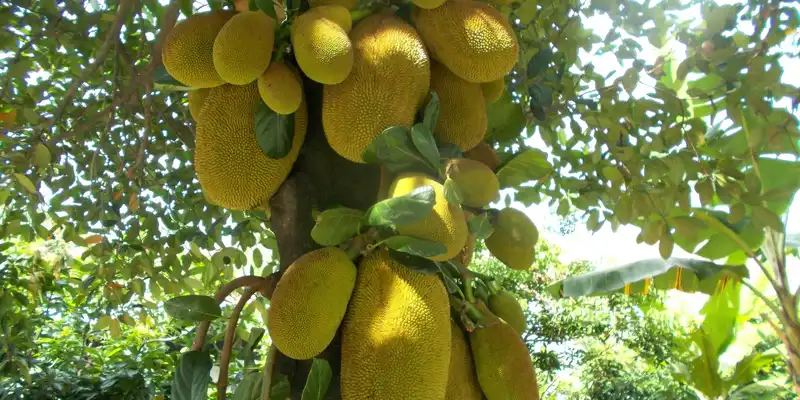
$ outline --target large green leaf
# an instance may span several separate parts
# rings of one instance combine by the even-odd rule
[[[306,384],[303,390],[301,400],[322,400],[328,389],[332,376],[332,372],[329,364],[325,359],[315,358],[312,363],[311,371],[309,372]]]
[[[361,223],[364,226],[391,226],[411,223],[422,219],[430,213],[436,201],[435,192],[432,186],[422,186],[417,188],[409,194],[388,199],[379,202],[370,208],[365,214]]]
[[[210,321],[221,317],[221,310],[218,304],[214,298],[209,296],[195,295],[187,295],[173,298],[164,303],[164,307],[167,314],[174,318],[183,320],[199,322],[200,321]]]
[[[237,386],[232,396],[232,400],[259,400],[261,397],[263,375],[264,374],[257,370],[249,370],[244,373],[244,376]]]
[[[447,253],[447,248],[442,244],[431,241],[408,236],[394,236],[384,240],[384,244],[391,249],[421,257],[429,258],[441,255]]]
[[[487,109],[488,123],[486,137],[490,140],[500,142],[508,141],[518,137],[526,126],[526,119],[523,113],[521,105],[513,100],[510,94],[506,91],[496,102],[487,105]]]
[[[659,259],[642,260],[621,266],[593,271],[582,275],[567,278],[552,284],[546,290],[557,298],[593,295],[603,295],[620,292],[628,294],[647,292],[654,289],[675,289],[688,292],[700,291],[710,294],[726,286],[729,279],[739,279],[749,276],[745,266],[719,265],[709,261],[677,258]]]
[[[181,356],[178,367],[173,377],[171,389],[171,397],[176,400],[205,400],[207,397],[208,383],[211,381],[210,372],[212,365],[210,356],[207,352],[197,351],[189,351]]]
[[[698,390],[709,398],[716,398],[722,394],[723,388],[722,380],[719,374],[719,354],[716,349],[707,336],[706,337],[700,329],[691,334],[694,341],[700,354],[691,361],[689,375],[690,385]]]
[[[743,385],[752,381],[758,372],[775,362],[781,360],[781,356],[778,354],[773,354],[755,353],[746,356],[739,361],[736,365],[733,373],[729,378],[725,380],[725,384],[728,389],[736,386]]]
[[[394,126],[386,129],[371,142],[364,151],[363,158],[366,163],[379,164],[385,167],[390,171],[395,172],[419,171],[437,174],[437,169],[431,167],[425,156],[420,153],[412,139],[409,128],[400,126]]]
[[[513,188],[528,182],[540,179],[548,175],[553,171],[553,167],[547,159],[547,154],[540,150],[536,149],[529,149],[517,155],[503,166],[497,173],[498,179],[502,188]]]
[[[262,101],[257,101],[255,107],[254,121],[255,127],[255,135],[258,143],[261,149],[269,158],[278,159],[285,157],[290,151],[292,147],[294,134],[294,114],[279,114],[272,110]]]
[[[336,246],[344,242],[357,234],[361,220],[364,215],[363,211],[342,207],[324,211],[317,217],[315,226],[312,228],[311,235],[315,242],[323,246]]]
[[[739,314],[739,300],[741,288],[741,284],[736,282],[728,285],[722,290],[712,295],[707,301],[700,313],[705,316],[705,318],[700,328],[717,354],[723,354],[735,336],[735,331],[737,323],[737,318]]]

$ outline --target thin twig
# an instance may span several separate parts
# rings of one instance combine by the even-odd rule
[[[227,329],[225,335],[223,347],[220,357],[219,377],[217,383],[217,400],[226,400],[226,393],[228,382],[228,372],[235,334],[236,329],[241,312],[249,300],[259,289],[250,286],[239,300],[232,312],[228,322]]]

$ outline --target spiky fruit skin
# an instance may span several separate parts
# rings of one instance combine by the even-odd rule
[[[344,321],[342,334],[341,393],[343,400],[392,399],[441,400],[445,395],[450,357],[450,314],[447,292],[437,275],[424,275],[390,259],[386,250],[380,249],[368,254],[359,264],[355,289]]]
[[[418,8],[413,11],[413,21],[434,59],[442,63],[457,76],[469,82],[482,83],[499,79],[512,70],[516,62],[518,54],[518,43],[512,27],[501,13],[487,4],[470,0],[446,1],[442,6],[429,10]]]
[[[446,0],[411,0],[414,5],[421,8],[426,9],[431,9],[436,8],[440,6],[445,3]]]
[[[225,83],[214,67],[213,60],[213,47],[216,36],[225,24],[235,13],[231,11],[210,11],[212,12],[194,14],[174,26],[165,39],[162,51],[162,59],[165,68],[170,75],[185,85],[196,88],[209,88],[221,85]]]
[[[538,386],[536,376],[528,350],[515,329],[489,312],[485,305],[479,303],[477,307],[484,317],[480,323],[484,326],[475,329],[469,335],[469,340],[476,369],[476,373],[482,390],[488,400],[539,400]]]
[[[481,162],[490,168],[491,170],[496,171],[501,164],[501,160],[493,148],[488,144],[484,142],[480,142],[473,149],[464,152],[464,156],[469,159]]]
[[[294,115],[294,136],[290,152],[283,158],[273,159],[266,156],[258,144],[255,134],[254,116],[256,102],[261,102],[256,83],[244,86],[224,85],[212,89],[204,103],[203,110],[197,123],[194,161],[197,176],[206,197],[216,204],[233,210],[247,210],[263,206],[276,191],[288,174],[296,160],[305,137],[308,118],[304,101]]]
[[[321,353],[332,341],[344,317],[356,281],[356,268],[344,250],[336,247],[328,247],[306,253],[291,264],[285,272],[276,286],[271,299],[267,325],[271,340],[282,353],[294,359],[310,359]]]
[[[290,114],[295,112],[299,107],[303,96],[300,78],[282,62],[275,61],[270,63],[269,68],[258,78],[258,89],[261,98],[269,108],[279,114]]]
[[[506,291],[499,291],[488,298],[488,307],[492,313],[503,320],[510,325],[521,335],[527,330],[527,324],[524,313],[517,299],[510,293]]]
[[[481,142],[486,134],[487,126],[487,117],[486,106],[480,84],[468,82],[455,75],[440,63],[433,63],[431,67],[431,90],[438,94],[440,105],[440,115],[433,132],[436,137],[449,143],[457,145],[463,152],[471,149]]]
[[[481,83],[481,87],[484,97],[485,103],[493,103],[498,100],[499,100],[503,93],[505,88],[505,78],[501,78],[489,82]]]
[[[340,5],[324,5],[315,7],[310,11],[330,20],[336,23],[346,32],[349,33],[352,28],[352,18],[347,8]]]
[[[354,49],[354,60],[352,73],[341,84],[325,86],[323,90],[322,119],[325,134],[330,145],[339,155],[353,162],[363,163],[363,153],[366,147],[385,129],[391,126],[409,126],[413,124],[416,111],[427,95],[430,82],[430,65],[428,56],[421,39],[413,27],[392,14],[378,13],[365,18],[356,25],[351,33]]]
[[[190,114],[193,120],[197,121],[200,115],[200,112],[205,101],[205,100],[210,92],[210,89],[206,88],[194,90],[188,92],[188,103]]]
[[[328,85],[338,84],[346,79],[353,69],[354,56],[352,43],[346,31],[334,21],[311,9],[296,18],[291,29],[291,40],[296,59],[301,70],[312,80]]]
[[[274,41],[275,20],[259,10],[243,12],[235,15],[221,29],[214,42],[213,51],[213,60],[215,69],[225,82],[237,85],[243,85],[251,83],[264,73],[270,63]]]
[[[525,213],[515,208],[508,207],[504,209],[500,210],[494,223],[495,230],[505,232],[514,242],[532,247],[537,243],[539,235],[538,229],[535,225]]]
[[[465,158],[448,160],[446,171],[447,176],[457,184],[463,196],[462,204],[472,207],[482,208],[497,200],[499,196],[499,182],[493,171],[483,163]]]
[[[455,322],[451,320],[451,347],[447,389],[445,395],[445,400],[483,400],[483,395],[476,374],[471,352],[463,331]]]
[[[358,0],[310,0],[309,2],[311,8],[327,5],[336,5],[344,7],[349,10],[355,9],[358,5]]]
[[[410,236],[435,242],[443,245],[447,248],[447,253],[429,258],[434,261],[444,261],[456,256],[464,246],[468,235],[468,228],[460,205],[449,203],[444,196],[443,186],[438,182],[424,175],[412,173],[399,174],[389,190],[388,197],[393,198],[409,194],[417,188],[424,186],[431,186],[435,193],[435,205],[429,214],[418,221],[396,227],[400,235]]]
[[[533,263],[535,250],[533,246],[528,246],[514,241],[512,237],[506,233],[495,228],[494,232],[484,241],[485,244],[490,253],[508,267],[517,270],[528,270]]]

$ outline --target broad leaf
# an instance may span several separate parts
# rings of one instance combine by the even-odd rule
[[[399,126],[394,126],[386,129],[371,142],[364,151],[363,158],[366,163],[377,164],[382,165],[392,172],[396,172],[419,171],[433,173],[439,173],[431,167],[426,159],[417,149],[412,139],[408,128]]]
[[[34,184],[28,177],[23,174],[19,173],[14,173],[13,175],[23,188],[32,194],[39,194]]]
[[[244,373],[244,376],[237,386],[232,396],[232,400],[259,400],[261,397],[263,373],[257,370],[250,370]]]
[[[211,379],[210,374],[212,363],[210,356],[207,352],[197,351],[190,351],[181,355],[179,365],[173,377],[171,389],[171,397],[176,400],[205,400],[207,396],[208,385]]]
[[[424,274],[431,275],[440,272],[437,263],[426,258],[413,255],[408,253],[396,251],[389,248],[389,256],[396,261],[404,265],[410,269]]]
[[[394,236],[384,240],[384,244],[391,249],[421,257],[429,258],[445,254],[447,251],[446,247],[442,244],[427,240],[406,236]]]
[[[723,354],[733,339],[735,334],[736,324],[739,313],[739,297],[741,289],[741,285],[737,283],[729,285],[723,290],[713,295],[709,298],[701,311],[705,318],[701,326],[702,331],[717,354]]]
[[[529,149],[519,154],[505,164],[497,173],[501,188],[514,188],[531,181],[540,179],[550,174],[553,170],[552,165],[548,162],[546,154],[540,150],[536,149]]]
[[[486,106],[488,120],[486,138],[496,142],[502,142],[512,140],[518,137],[524,129],[527,121],[520,104],[513,101],[512,96],[506,90],[499,100]]]
[[[719,356],[714,346],[706,336],[700,330],[693,332],[692,336],[700,351],[700,355],[691,361],[691,367],[689,375],[691,385],[709,398],[717,398],[723,391],[722,382],[719,372]]]
[[[483,213],[475,216],[468,221],[468,227],[470,232],[475,234],[475,240],[483,240],[489,237],[493,232],[494,228],[489,220],[488,213]]]
[[[430,91],[430,99],[424,111],[423,124],[428,127],[429,132],[433,133],[440,114],[440,104],[439,100],[438,95],[435,91]]]
[[[440,155],[435,141],[433,137],[432,132],[426,125],[418,123],[412,126],[411,133],[412,141],[418,151],[426,160],[431,167],[435,169],[438,169],[440,161]]]
[[[197,295],[187,295],[173,298],[164,303],[165,310],[169,316],[178,319],[197,322],[204,321],[210,321],[221,317],[221,310],[215,299],[209,296]]]
[[[443,191],[445,199],[448,203],[455,204],[462,204],[464,199],[463,191],[456,182],[448,177],[445,181],[443,187]]]
[[[752,381],[758,372],[775,362],[780,360],[781,356],[777,354],[770,354],[757,353],[744,356],[736,365],[733,373],[725,382],[727,388],[742,385]]]
[[[272,384],[270,390],[270,400],[285,400],[290,397],[291,393],[291,387],[290,383],[288,379],[285,375],[278,373],[273,377]]]
[[[408,224],[422,219],[430,213],[436,201],[435,192],[431,186],[421,186],[408,195],[400,196],[384,200],[376,204],[369,209],[364,216],[361,223],[364,226],[388,226]]]
[[[278,159],[285,157],[291,151],[294,134],[294,114],[279,114],[270,109],[263,101],[257,101],[256,106],[254,119],[256,139],[261,149],[269,158]]]
[[[328,389],[332,375],[332,372],[329,364],[325,359],[315,358],[312,364],[311,371],[309,372],[306,384],[303,390],[301,400],[322,400]]]
[[[323,246],[336,246],[344,242],[357,234],[364,212],[359,210],[341,207],[324,211],[317,217],[315,225],[311,231],[311,235],[315,242]]]

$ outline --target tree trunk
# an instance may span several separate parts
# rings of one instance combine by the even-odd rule
[[[306,138],[297,161],[290,175],[270,201],[271,215],[271,227],[276,237],[279,251],[281,275],[294,260],[302,255],[319,247],[311,238],[310,232],[315,223],[311,211],[341,206],[365,210],[375,202],[380,180],[380,172],[378,166],[353,163],[341,157],[330,148],[324,135],[321,118],[322,85],[304,78],[304,89],[307,103],[309,120]],[[281,354],[276,361],[275,372],[288,376],[292,387],[292,399],[299,399],[311,365],[311,360],[293,360]],[[319,357],[329,361],[334,374],[325,399],[339,399],[340,339],[338,333],[330,346]]]

